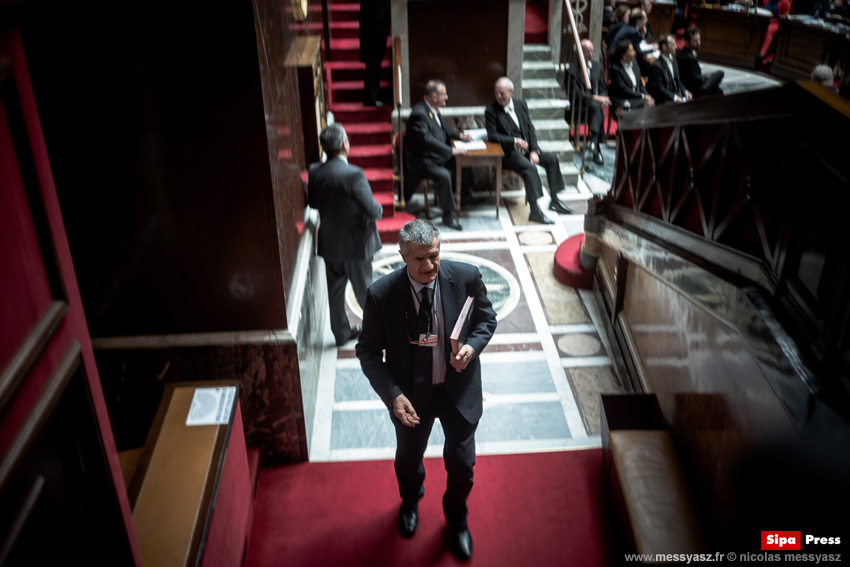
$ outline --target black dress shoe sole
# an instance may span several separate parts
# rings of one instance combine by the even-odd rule
[[[542,214],[538,215],[530,215],[528,219],[530,222],[534,222],[542,224],[555,224],[553,220],[549,218]]]
[[[550,205],[549,210],[553,211],[559,214],[572,214],[575,212],[571,209],[563,205],[561,207],[553,206]]]

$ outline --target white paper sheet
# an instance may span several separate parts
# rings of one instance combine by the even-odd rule
[[[196,388],[194,394],[189,412],[186,421],[186,426],[228,424],[231,413],[236,391],[235,385],[230,387]]]

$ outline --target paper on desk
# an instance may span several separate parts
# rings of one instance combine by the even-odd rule
[[[470,129],[464,130],[464,133],[469,134],[472,138],[472,140],[487,140],[487,132],[486,128],[479,128],[475,129]]]
[[[470,142],[456,141],[454,143],[455,147],[459,149],[470,150],[481,150],[486,149],[486,143],[482,140],[474,140]]]
[[[196,388],[193,397],[189,412],[186,421],[186,426],[227,424],[230,418],[236,390],[235,385],[230,387]]]

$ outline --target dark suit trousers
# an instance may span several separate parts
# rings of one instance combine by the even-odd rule
[[[591,100],[588,110],[588,117],[589,127],[592,134],[592,141],[595,141],[600,144],[604,144],[605,140],[603,125],[604,119],[604,112],[601,104]]]
[[[420,172],[420,178],[424,178],[431,179],[434,183],[435,191],[444,217],[454,212],[456,208],[453,190],[453,173],[455,169],[455,161],[452,159],[444,165],[439,165],[429,160],[425,161]]]
[[[448,397],[444,386],[432,386],[431,399],[424,408],[414,408],[420,418],[420,424],[412,428],[402,425],[390,409],[390,415],[396,431],[397,445],[395,469],[402,501],[414,506],[424,494],[425,472],[423,458],[435,418],[439,418],[445,435],[443,457],[447,475],[447,486],[442,501],[445,517],[450,525],[459,529],[467,527],[467,510],[466,499],[473,486],[473,470],[475,462],[475,443],[474,436],[478,423],[472,424],[466,421]],[[447,380],[451,379],[455,370],[448,368]]]
[[[535,166],[528,157],[517,152],[513,152],[503,159],[503,167],[516,172],[523,180],[526,193],[529,203],[534,202],[543,195],[541,179]],[[546,172],[549,184],[549,188],[552,195],[564,189],[564,184],[557,155],[539,152],[540,164]]]
[[[372,282],[372,266],[371,259],[363,260],[338,261],[334,260],[325,260],[331,328],[337,342],[349,335],[350,326],[345,309],[345,290],[347,281],[351,281],[356,298],[362,309],[365,304],[367,289]]]

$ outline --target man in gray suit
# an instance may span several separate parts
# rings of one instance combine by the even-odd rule
[[[382,206],[373,198],[370,186],[361,168],[348,164],[347,157],[350,150],[349,140],[343,127],[338,124],[331,124],[320,134],[320,142],[327,157],[326,163],[312,164],[309,171],[308,194],[309,205],[320,212],[320,224],[318,234],[318,254],[325,259],[331,326],[337,345],[341,346],[360,334],[360,326],[350,327],[345,310],[344,297],[346,282],[350,280],[356,297],[362,308],[365,304],[366,292],[372,280],[371,257],[382,247],[375,222],[382,217]]]

